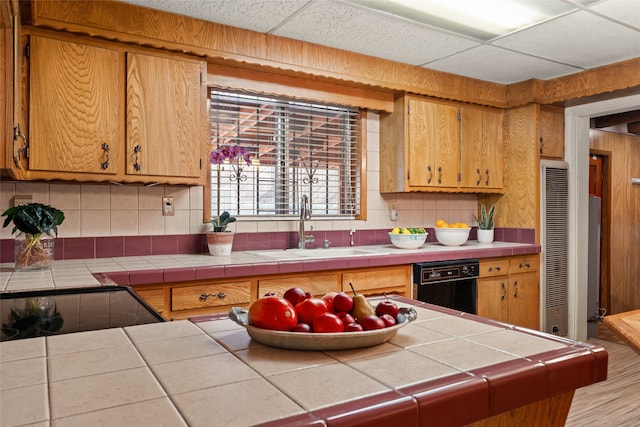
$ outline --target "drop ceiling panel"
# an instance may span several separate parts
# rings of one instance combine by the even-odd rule
[[[640,1],[636,0],[610,0],[596,5],[591,8],[595,11],[616,20],[634,27],[636,29],[640,29]]]
[[[438,31],[386,14],[368,11],[359,7],[333,1],[317,1],[312,3],[300,13],[293,16],[279,27],[273,34],[350,51],[410,64],[417,65],[459,52],[480,43]]]
[[[561,17],[543,24],[523,30],[495,41],[495,45],[509,48],[563,63],[588,69],[630,58],[637,57],[640,52],[640,32],[612,22],[596,15],[583,11],[579,11]]]
[[[581,71],[581,69],[553,62],[493,46],[485,45],[424,65],[428,68],[443,71],[474,78],[504,84],[508,84],[530,79],[532,75],[539,79],[549,79]]]

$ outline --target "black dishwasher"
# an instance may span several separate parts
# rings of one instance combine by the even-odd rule
[[[423,302],[445,307],[476,315],[477,279],[479,275],[479,259],[461,259],[463,260],[440,261],[417,263],[413,265],[413,298]]]

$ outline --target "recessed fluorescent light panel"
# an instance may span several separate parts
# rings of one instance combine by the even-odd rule
[[[399,16],[406,19],[436,27],[484,41],[488,41],[520,29],[549,19],[576,9],[577,8],[561,0],[348,0],[352,3],[368,8]]]

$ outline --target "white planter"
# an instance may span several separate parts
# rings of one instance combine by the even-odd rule
[[[494,238],[494,229],[486,230],[477,229],[477,239],[479,243],[488,244],[493,242]]]
[[[234,236],[234,232],[207,232],[207,240],[209,251],[212,256],[228,256],[231,254]]]

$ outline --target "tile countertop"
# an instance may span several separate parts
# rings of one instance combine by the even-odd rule
[[[228,425],[314,426],[335,425],[462,425],[606,379],[608,355],[603,348],[519,328],[395,296],[398,305],[415,305],[418,319],[402,328],[389,342],[365,349],[326,352],[283,350],[252,342],[244,328],[221,315],[178,321],[12,341],[0,342],[0,424],[4,427],[23,425],[73,426],[78,425],[193,426]]]
[[[413,250],[399,249],[389,245],[364,246],[323,249],[309,249],[302,257],[294,250],[238,251],[227,257],[216,257],[204,254],[155,255],[151,256],[65,260],[54,261],[51,271],[13,272],[13,263],[0,264],[0,292],[7,292],[40,289],[98,286],[105,283],[123,285],[138,285],[156,283],[201,280],[219,278],[301,272],[408,264],[419,262],[532,254],[540,253],[540,245],[503,242],[495,242],[491,244],[480,244],[476,241],[469,241],[461,247],[447,247],[437,243],[426,243],[422,248]],[[339,251],[354,249],[363,253],[347,256]],[[338,250],[339,256],[331,257],[326,254]]]

